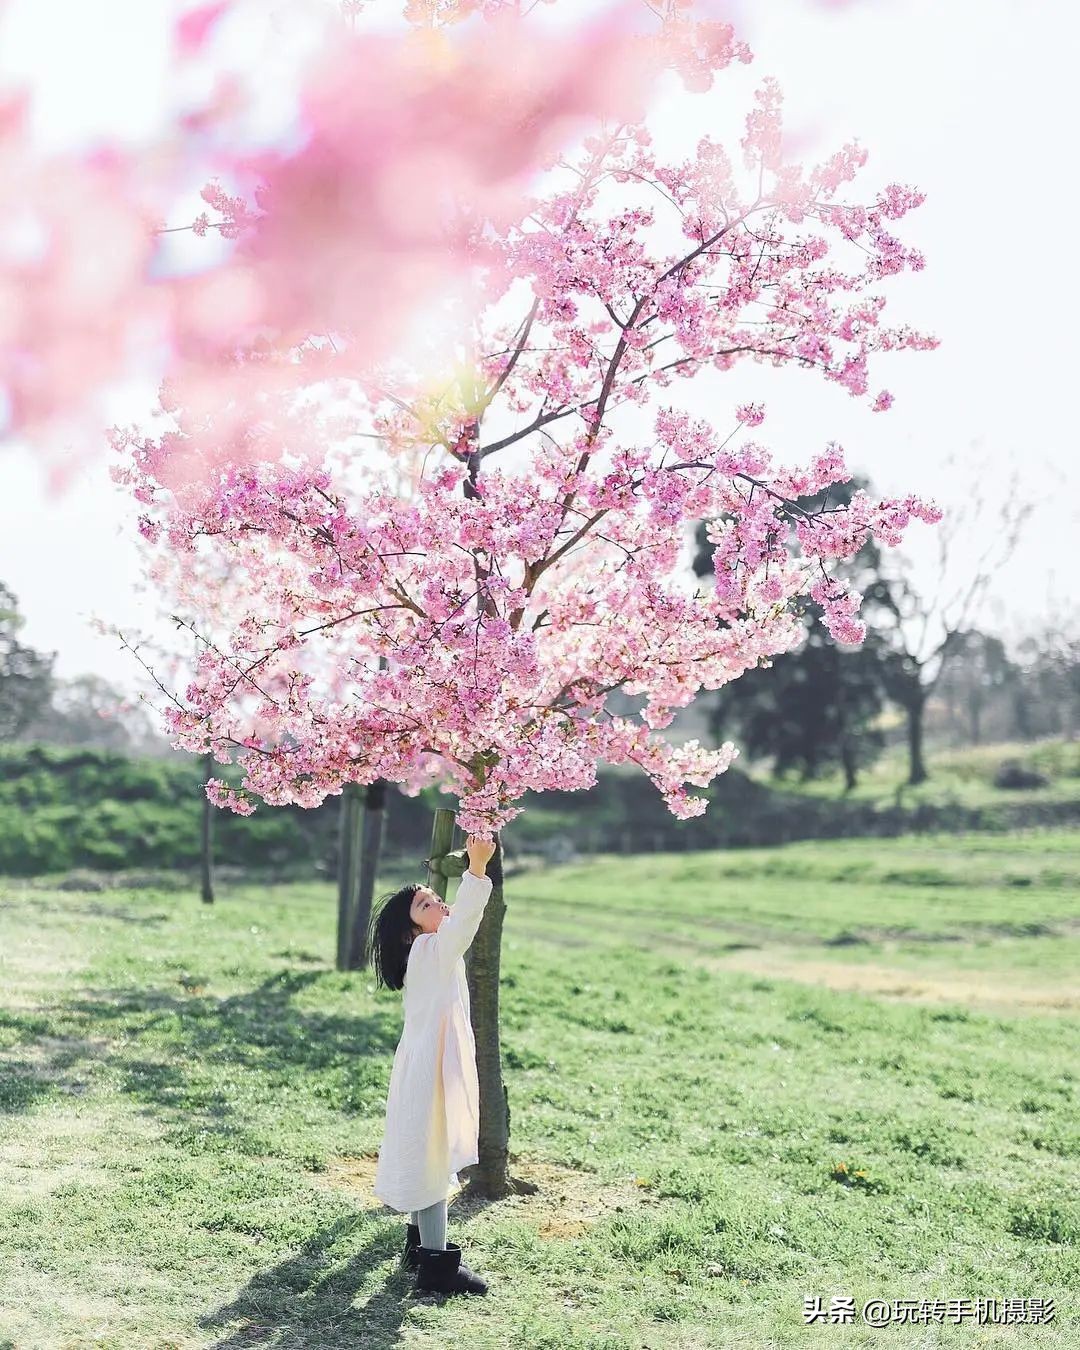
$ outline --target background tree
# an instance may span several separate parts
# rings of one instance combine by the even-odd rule
[[[20,641],[19,635],[26,621],[19,611],[17,598],[10,588],[0,581],[0,742],[16,740],[37,720],[49,705],[54,689],[53,667],[56,653],[48,655],[39,652]]]
[[[994,505],[976,478],[968,505],[951,513],[937,533],[938,554],[936,572],[926,584],[916,587],[910,563],[897,555],[890,567],[892,576],[878,608],[878,630],[883,648],[882,668],[886,693],[903,711],[906,721],[909,785],[916,786],[928,778],[924,741],[924,722],[927,703],[948,666],[964,647],[964,634],[973,630],[988,588],[997,570],[1007,563],[1015,549],[1023,523],[1030,514],[1033,505],[1019,497],[1016,479],[1000,504]],[[983,542],[973,561],[966,561],[965,550]]]
[[[1060,735],[1071,741],[1075,739],[1080,728],[1080,631],[1060,623],[1047,623],[1036,632],[1026,635],[1017,645],[1017,661],[1020,673],[1014,687],[1014,718],[1019,734],[1025,737],[1039,735]]]
[[[215,772],[213,755],[208,753],[202,757],[203,771],[203,793],[200,829],[200,865],[201,899],[203,903],[215,903],[214,867],[214,850],[213,807],[210,799],[206,792],[206,786]]]
[[[18,739],[25,741],[39,741],[55,745],[94,746],[130,755],[160,757],[174,754],[167,740],[152,721],[144,705],[103,677],[88,673],[69,678],[54,678],[49,701],[24,728]]]
[[[946,707],[949,725],[956,743],[982,744],[986,713],[995,706],[1013,711],[1015,691],[1020,687],[1021,670],[1009,656],[1001,638],[976,629],[956,633],[954,657],[943,670],[936,691]]]

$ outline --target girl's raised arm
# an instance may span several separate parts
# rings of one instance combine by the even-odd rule
[[[441,970],[447,973],[470,946],[482,921],[484,911],[493,886],[492,879],[485,874],[487,863],[495,850],[495,845],[470,835],[465,846],[471,864],[461,877],[454,905],[435,933],[431,935],[432,947]]]
[[[465,954],[475,937],[483,917],[484,911],[493,886],[491,878],[466,871],[461,878],[454,905],[435,933],[429,935],[431,946],[441,970],[448,972],[457,960]]]

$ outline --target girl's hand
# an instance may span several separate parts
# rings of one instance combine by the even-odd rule
[[[495,852],[496,846],[494,841],[484,841],[473,835],[469,835],[465,846],[469,859],[471,871],[478,874],[484,874],[488,862]]]

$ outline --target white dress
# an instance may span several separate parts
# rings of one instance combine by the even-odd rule
[[[458,1182],[457,1170],[478,1162],[479,1092],[464,955],[477,933],[493,882],[466,871],[460,880],[454,905],[435,933],[422,934],[413,941],[408,959],[404,988],[404,1027],[395,1054],[388,1091],[385,1128],[373,1187],[375,1196],[391,1208],[403,1212],[422,1209],[441,1201]]]

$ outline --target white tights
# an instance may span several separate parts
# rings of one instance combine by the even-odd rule
[[[445,1198],[428,1207],[410,1213],[410,1222],[420,1228],[420,1245],[430,1250],[446,1250],[447,1214],[447,1199]]]

